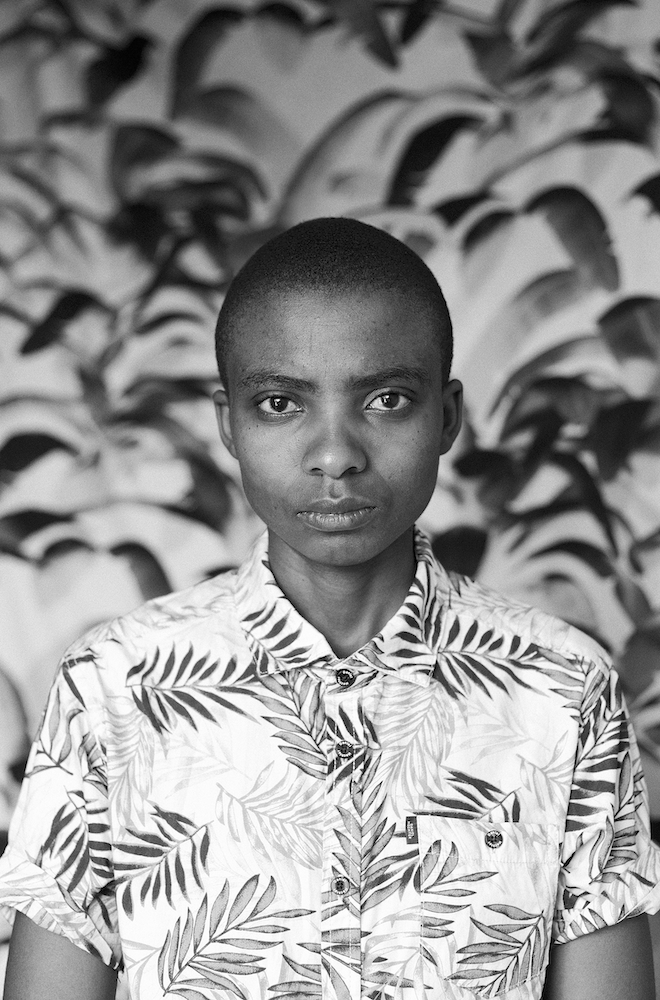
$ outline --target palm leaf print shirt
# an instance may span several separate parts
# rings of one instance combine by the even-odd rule
[[[259,540],[242,568],[154,602],[85,636],[65,655],[31,757],[1,870],[0,898],[38,923],[125,971],[131,998],[353,1000],[489,997],[540,998],[550,946],[660,906],[659,851],[649,838],[644,786],[637,752],[617,682],[599,646],[563,622],[510,602],[440,568],[420,533],[416,534],[417,573],[404,604],[379,635],[353,655],[339,661],[322,635],[299,615],[279,590],[268,566],[266,539]]]

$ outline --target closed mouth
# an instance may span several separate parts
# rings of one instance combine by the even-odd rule
[[[311,508],[299,511],[297,517],[302,520],[309,526],[322,531],[343,531],[357,528],[368,522],[376,511],[376,507],[361,500],[352,499],[333,502],[318,502]]]
[[[300,511],[299,513],[330,514],[345,514],[360,510],[372,508],[374,505],[365,499],[354,497],[345,497],[341,499],[335,499],[329,498],[316,500],[310,507]]]

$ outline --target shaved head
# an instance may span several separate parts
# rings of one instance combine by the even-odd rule
[[[452,326],[445,299],[434,275],[420,257],[404,244],[384,231],[353,219],[341,218],[319,218],[300,223],[265,243],[247,262],[232,281],[221,309],[216,328],[216,354],[220,375],[226,389],[227,364],[232,345],[240,338],[242,329],[254,312],[272,298],[307,292],[328,296],[398,294],[430,324],[437,335],[443,381],[448,381],[452,357]]]

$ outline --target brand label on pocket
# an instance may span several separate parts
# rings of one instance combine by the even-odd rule
[[[414,816],[408,816],[405,821],[406,839],[408,844],[418,844],[418,835],[417,818]]]

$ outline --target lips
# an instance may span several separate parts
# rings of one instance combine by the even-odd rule
[[[308,508],[298,512],[297,517],[309,526],[319,531],[340,531],[353,530],[362,526],[370,521],[376,513],[376,507],[364,498],[344,498],[339,500],[325,499],[317,500]]]
[[[310,512],[322,514],[343,514],[362,509],[371,508],[375,505],[365,498],[351,497],[346,497],[339,499],[327,498],[323,498],[316,500],[307,508],[300,513]]]

